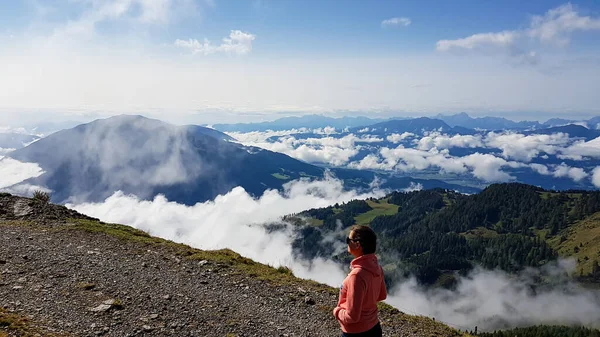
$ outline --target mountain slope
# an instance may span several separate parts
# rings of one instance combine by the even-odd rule
[[[322,177],[324,169],[298,161],[282,154],[234,143],[230,137],[217,131],[197,126],[176,126],[139,116],[117,116],[57,132],[25,148],[10,153],[11,157],[18,160],[38,163],[46,173],[30,182],[37,185],[46,186],[53,190],[53,200],[61,202],[71,197],[81,201],[101,201],[117,190],[138,195],[143,198],[150,198],[159,193],[165,194],[169,200],[190,204],[211,199],[217,195],[225,193],[235,186],[243,186],[250,194],[261,194],[266,188],[280,188],[285,181],[278,178],[276,174],[284,174],[292,180],[305,175]]]
[[[596,254],[600,249],[600,237],[598,217],[600,210],[600,192],[579,191],[561,192],[548,191],[532,186],[513,183],[492,185],[478,194],[467,196],[444,190],[434,190],[405,193],[395,192],[382,199],[377,200],[357,201],[335,207],[309,210],[300,214],[313,219],[304,227],[302,221],[291,219],[299,225],[299,235],[294,244],[298,254],[310,258],[322,255],[332,257],[331,242],[319,243],[323,237],[341,235],[337,229],[340,221],[345,229],[355,223],[369,224],[380,236],[382,250],[381,259],[397,272],[395,277],[401,278],[413,273],[422,283],[429,285],[454,286],[454,273],[464,274],[478,265],[491,269],[501,269],[514,274],[526,267],[538,267],[556,259],[559,255],[564,257],[575,256],[580,258],[576,276],[584,276],[590,281],[600,282],[600,267],[594,269],[600,259]],[[394,273],[388,273],[391,282],[394,277]]]
[[[295,278],[287,268],[272,268],[244,258],[229,250],[205,251],[153,237],[127,226],[108,224],[76,214],[62,206],[42,204],[38,201],[2,194],[0,200],[0,256],[3,272],[0,284],[0,335],[6,330],[10,335],[20,335],[24,325],[10,325],[16,315],[27,316],[31,323],[40,325],[58,336],[88,336],[92,335],[115,336],[281,336],[339,336],[339,327],[330,313],[336,303],[338,290],[315,282]],[[428,318],[407,315],[382,304],[380,317],[386,336],[462,336],[459,332]]]

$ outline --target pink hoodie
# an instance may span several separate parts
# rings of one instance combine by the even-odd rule
[[[339,322],[343,331],[347,333],[359,333],[367,331],[374,327],[378,322],[378,317],[377,302],[386,299],[387,295],[386,287],[384,282],[383,271],[379,264],[375,254],[367,254],[354,259],[351,263],[352,270],[343,282],[338,303],[333,312],[333,314]]]

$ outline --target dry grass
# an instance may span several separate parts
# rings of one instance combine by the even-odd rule
[[[25,337],[43,336],[48,337],[66,337],[66,334],[61,334],[51,333],[37,326],[26,317],[17,314],[11,313],[0,307],[0,337],[16,336]]]

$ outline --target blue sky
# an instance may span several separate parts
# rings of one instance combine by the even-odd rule
[[[275,1],[161,0],[22,0],[1,3],[0,8],[0,40],[6,48],[0,51],[0,70],[9,75],[0,79],[0,108],[6,118],[15,118],[15,111],[59,111],[62,115],[75,114],[147,113],[194,122],[209,121],[271,119],[285,113],[428,115],[465,111],[475,115],[499,115],[543,118],[564,115],[600,115],[596,94],[600,87],[600,3],[593,1],[564,2],[560,1]]]

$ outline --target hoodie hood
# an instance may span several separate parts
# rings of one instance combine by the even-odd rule
[[[378,263],[378,260],[375,254],[366,254],[352,260],[351,265],[352,270],[358,269],[362,269],[368,271],[375,276],[379,276],[381,273],[381,268]]]

